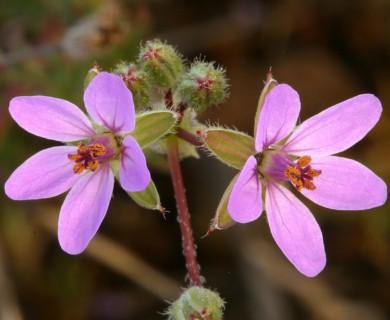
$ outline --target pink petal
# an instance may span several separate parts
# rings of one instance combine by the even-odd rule
[[[66,142],[81,140],[92,136],[94,131],[86,115],[75,105],[65,100],[43,96],[22,96],[11,99],[9,110],[12,117],[20,127],[33,134],[48,139]]]
[[[265,102],[260,114],[256,133],[255,146],[256,150],[260,152],[283,139],[289,134],[291,133],[295,126],[300,112],[300,101],[298,93],[287,84],[279,84],[269,92],[269,93],[266,97]]]
[[[84,100],[87,111],[98,124],[106,127],[116,133],[122,134],[131,132],[135,126],[135,112],[132,95],[120,77],[106,72],[100,72],[93,80],[84,93]]]
[[[291,135],[283,148],[284,151],[298,156],[309,155],[313,157],[321,157],[337,153],[346,150],[364,137],[373,127],[379,119],[382,109],[381,103],[374,95],[368,94],[363,94],[337,104],[310,118],[301,124],[295,132]]]
[[[350,159],[333,156],[312,160],[312,168],[322,171],[321,175],[313,180],[316,187],[313,191],[302,189],[301,193],[314,202],[322,206],[333,209],[344,210],[361,210],[368,209],[382,205],[386,202],[387,196],[387,187],[384,181],[376,175],[369,169],[358,162]]]
[[[261,183],[258,176],[257,169],[257,162],[254,156],[250,156],[247,160],[238,177],[236,182],[233,187],[229,200],[228,207],[228,212],[233,220],[240,223],[247,223],[259,218],[262,212],[262,200]]]
[[[326,258],[321,230],[313,216],[306,206],[300,201],[288,190],[280,185],[272,183],[267,183],[266,200],[265,199],[266,210],[271,232],[274,239],[284,254],[297,269],[303,274],[309,277],[313,277],[320,273],[326,263]]]
[[[73,163],[68,159],[67,155],[76,151],[77,147],[69,146],[59,146],[43,150],[34,155],[28,159],[20,166],[12,174],[5,184],[5,192],[7,196],[14,200],[25,200],[47,198],[56,196],[70,189],[80,177],[73,172]]]
[[[141,191],[145,189],[149,184],[151,180],[150,172],[148,170],[145,157],[141,148],[137,142],[133,137],[128,135],[125,138],[123,142],[123,151],[120,164],[120,181],[121,185],[126,191],[135,192]]]
[[[63,250],[70,254],[78,254],[82,252],[96,233],[107,211],[113,190],[114,182],[114,177],[109,165],[103,165],[95,172],[91,172],[83,176],[74,186],[66,197],[61,209],[58,225],[58,234],[59,242]]]

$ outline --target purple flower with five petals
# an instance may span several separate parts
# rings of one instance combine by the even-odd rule
[[[129,134],[135,127],[135,113],[132,95],[120,77],[102,71],[95,77],[84,93],[84,101],[91,120],[75,105],[65,100],[43,96],[22,96],[11,99],[9,111],[12,117],[22,128],[31,133],[44,138],[68,143],[79,142],[78,146],[70,145],[53,147],[41,151],[31,157],[16,169],[5,184],[5,192],[13,200],[28,200],[54,197],[71,189],[66,197],[61,209],[58,226],[58,234],[59,242],[63,250],[71,254],[79,254],[84,250],[97,231],[107,211],[113,191],[114,179],[119,168],[119,177],[122,188],[130,192],[142,191],[147,187],[151,180],[145,157],[137,141]]]
[[[302,274],[311,277],[317,275],[325,266],[326,258],[321,230],[309,209],[286,187],[286,182],[290,182],[299,192],[317,204],[328,208],[342,210],[360,210],[372,208],[384,204],[387,197],[387,187],[383,180],[366,167],[353,160],[332,155],[347,149],[363,138],[373,127],[379,119],[382,109],[380,101],[372,94],[362,94],[333,106],[305,121],[295,128],[300,110],[300,100],[296,91],[286,84],[280,84],[273,88],[266,97],[263,107],[260,113],[255,134],[255,148],[258,153],[248,158],[234,185],[229,199],[228,210],[233,220],[240,223],[247,223],[259,218],[263,210],[263,199],[272,236],[284,254]]]

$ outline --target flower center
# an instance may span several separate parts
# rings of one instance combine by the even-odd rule
[[[310,164],[311,160],[312,160],[310,156],[306,155],[299,158],[298,159],[295,165],[288,164],[284,171],[284,176],[288,178],[292,184],[296,187],[299,192],[304,188],[310,190],[315,190],[316,187],[313,182],[313,178],[317,177],[321,174],[321,170],[312,169]]]
[[[77,174],[81,174],[85,170],[90,170],[94,172],[99,168],[99,161],[97,158],[106,155],[106,147],[103,145],[98,143],[94,144],[85,145],[84,143],[80,142],[78,146],[77,152],[73,154],[68,154],[68,159],[76,164],[73,167],[73,171]]]

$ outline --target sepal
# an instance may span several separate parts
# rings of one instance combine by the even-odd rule
[[[260,95],[256,112],[255,118],[254,133],[255,138],[257,133],[258,122],[261,110],[264,104],[265,100],[266,97],[271,90],[278,85],[278,81],[273,78],[272,72],[270,69],[267,74],[267,76],[264,87]]]
[[[177,114],[174,112],[166,110],[158,110],[156,111],[150,111],[139,114],[136,117],[136,123],[135,130],[131,134],[137,141],[142,148],[143,148],[156,141],[167,134],[170,133],[177,120]]]
[[[217,208],[216,213],[214,217],[211,221],[208,231],[209,234],[215,230],[226,230],[232,226],[236,223],[231,217],[227,209],[230,196],[234,185],[238,177],[239,173],[238,173],[229,184],[224,193]]]
[[[211,127],[200,134],[206,148],[217,158],[228,165],[240,170],[244,165],[249,156],[256,154],[256,151],[254,147],[254,138],[242,132],[240,132],[235,130],[217,127]]]
[[[84,80],[83,86],[84,92],[86,89],[95,77],[100,73],[100,69],[99,65],[95,62],[93,65],[93,66],[88,72]]]
[[[129,196],[139,205],[142,207],[153,210],[158,210],[163,213],[164,213],[164,208],[161,206],[160,199],[158,192],[153,181],[151,179],[151,181],[147,187],[147,188],[142,191],[138,192],[128,192]]]

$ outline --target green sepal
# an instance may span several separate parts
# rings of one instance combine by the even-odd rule
[[[241,132],[234,130],[216,127],[214,128],[210,128],[202,132],[201,136],[206,148],[217,158],[228,165],[240,170],[250,156],[256,154],[255,146],[253,137]]]
[[[138,192],[128,192],[129,196],[139,205],[145,208],[155,210],[159,210],[160,212],[164,212],[164,208],[161,206],[160,199],[158,192],[152,179],[147,188],[142,191]]]
[[[226,230],[232,226],[236,223],[231,217],[229,213],[227,208],[232,189],[238,177],[239,173],[238,173],[229,184],[224,193],[217,208],[216,213],[214,217],[211,221],[208,232],[209,234],[215,230]]]
[[[278,82],[274,79],[271,71],[270,70],[267,74],[267,78],[263,89],[260,95],[257,108],[255,117],[254,130],[254,135],[256,138],[258,124],[260,113],[264,105],[265,99],[268,94],[272,89],[278,85]]]
[[[131,134],[137,141],[142,148],[143,148],[156,141],[160,138],[169,133],[170,133],[177,120],[177,113],[167,110],[156,110],[154,111],[150,111],[139,114],[136,117],[136,123],[135,130]]]

